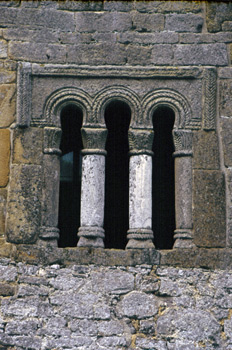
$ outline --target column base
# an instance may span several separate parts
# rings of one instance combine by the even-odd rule
[[[190,229],[178,229],[174,231],[175,235],[174,236],[175,242],[173,248],[194,248],[196,247],[194,243],[193,244],[192,230]]]
[[[79,247],[89,247],[100,248],[104,248],[104,243],[103,238],[105,237],[104,233],[104,229],[100,227],[92,226],[81,226],[78,231],[78,235],[80,238],[77,245]]]
[[[150,249],[150,248],[154,249],[156,247],[155,246],[152,240],[153,238],[153,231],[148,229],[129,229],[127,232],[127,238],[129,241],[127,244],[126,249]]]
[[[53,245],[51,246],[56,247],[57,247],[57,243],[59,238],[59,230],[57,227],[41,226],[39,236],[39,240],[38,244],[41,246]]]

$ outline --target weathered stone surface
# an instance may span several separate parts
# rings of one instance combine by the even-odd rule
[[[166,15],[165,26],[165,30],[179,32],[201,32],[203,25],[203,18],[199,16],[191,14],[180,14],[178,15],[176,14]]]
[[[134,284],[134,279],[133,275],[124,271],[112,270],[111,270],[107,273],[94,273],[92,274],[93,286],[93,290],[98,291],[103,290],[108,293],[115,294],[124,294],[133,290]]]
[[[223,174],[219,171],[214,171],[194,170],[193,190],[194,196],[194,241],[197,246],[204,247],[224,247],[226,239],[225,224],[225,186]]]
[[[232,5],[230,2],[226,3],[227,2],[220,3],[208,2],[206,5],[206,9],[207,11],[206,16],[206,20],[207,28],[209,32],[217,32],[221,30],[223,22],[228,20],[231,21],[231,17]]]
[[[57,227],[58,223],[58,211],[59,201],[60,169],[60,160],[58,156],[44,155],[44,160],[43,164],[44,168],[44,185],[42,199],[42,226],[51,227]]]
[[[7,56],[7,41],[4,40],[0,40],[0,58],[6,58]]]
[[[227,79],[229,78],[229,72],[227,72],[227,78],[220,81],[219,89],[220,99],[219,110],[220,108],[220,115],[224,117],[231,117],[232,115],[232,104],[231,100],[232,88],[232,81],[231,79]]]
[[[135,45],[128,45],[125,50],[126,55],[125,60],[128,64],[139,64],[143,65],[151,61],[151,56],[152,48],[150,47]]]
[[[59,2],[58,5],[58,9],[62,10],[73,11],[98,11],[102,10],[103,6],[103,5],[102,1],[98,1],[98,0],[96,1],[91,1],[87,2],[83,1],[79,2],[69,1]]]
[[[64,31],[73,31],[75,27],[74,14],[63,11],[55,11],[51,9],[45,9],[22,8],[18,9],[2,9],[1,11],[0,20],[6,23],[14,23],[14,25],[26,25],[31,27],[29,28],[42,28],[44,27],[54,29],[58,29]]]
[[[232,21],[227,21],[223,22],[222,26],[222,30],[226,32],[228,31],[232,31]]]
[[[152,14],[138,13],[138,12],[133,14],[132,19],[132,23],[133,29],[139,32],[147,32],[162,31],[164,28],[164,16],[160,14]]]
[[[126,60],[126,55],[124,46],[119,44],[114,44],[114,45],[107,43],[97,43],[95,44],[81,44],[67,47],[67,63],[86,64],[94,65],[111,64],[116,64],[120,65],[125,64]]]
[[[120,303],[120,308],[123,315],[130,318],[137,318],[139,319],[153,316],[157,314],[158,310],[158,299],[153,296],[154,295],[149,295],[142,292],[138,292],[134,291],[125,296]]]
[[[169,44],[166,44],[162,45],[154,45],[152,51],[152,55],[151,60],[153,64],[164,65],[171,65],[174,63],[174,59],[173,46]]]
[[[192,229],[192,156],[186,156],[184,157],[175,157],[175,190],[176,212],[176,229]]]
[[[212,340],[219,345],[219,332],[220,326],[209,312],[205,311],[191,312],[191,310],[185,310],[187,311],[167,312],[162,316],[158,318],[157,325],[157,331],[161,334],[170,335],[168,336],[174,335],[177,330],[180,337],[182,339],[197,341],[204,341],[208,343]]]
[[[97,31],[99,32],[124,31],[131,29],[132,23],[130,15],[125,13],[115,12],[109,13],[111,12],[102,12],[97,13],[91,12],[78,12],[76,15],[76,27],[77,31],[82,32],[93,32]]]
[[[174,60],[175,64],[180,65],[211,65],[226,66],[228,63],[228,55],[226,45],[218,43],[219,44],[209,44],[187,45],[189,44],[183,45],[176,45],[176,48],[174,52]]]
[[[7,283],[0,283],[0,296],[4,296],[2,297],[9,296],[13,296],[15,293],[15,286]]]
[[[51,44],[24,42],[12,41],[9,45],[9,57],[12,59],[30,61],[34,62],[59,63],[65,62],[66,58],[66,47],[63,45],[57,44]]]
[[[7,190],[5,189],[0,189],[0,241],[3,236],[4,236],[5,230],[5,221],[6,211],[5,211],[7,195]]]
[[[34,320],[30,320],[26,321],[20,321],[22,322],[14,321],[8,322],[6,326],[6,333],[9,335],[24,335],[22,334],[28,335],[28,333],[35,333],[39,325],[39,322]]]
[[[55,30],[48,30],[44,28],[35,29],[29,28],[24,28],[19,27],[17,28],[8,28],[4,30],[4,38],[8,40],[27,42],[29,41],[41,43],[47,43],[45,42],[55,43],[59,43],[59,38],[63,35],[67,35],[67,33],[60,33],[59,31]]]
[[[7,185],[9,177],[9,173],[10,153],[10,134],[9,130],[5,129],[0,129],[0,176],[0,187],[4,187]]]
[[[221,33],[209,34],[203,33],[199,34],[191,33],[186,33],[180,34],[180,43],[190,44],[191,43],[195,44],[202,43],[221,43],[219,42],[226,43],[230,43],[232,38],[232,33],[228,32],[224,33],[219,32]]]
[[[14,83],[16,79],[16,73],[13,71],[8,70],[4,69],[0,69],[0,84],[5,84]]]
[[[211,170],[215,169],[215,170],[219,169],[220,164],[219,151],[218,137],[216,133],[213,131],[198,131],[194,133],[193,140],[193,155],[194,153],[193,162],[193,168],[198,169],[211,169]]]
[[[42,171],[41,166],[35,165],[13,165],[11,168],[12,177],[11,178],[8,205],[7,230],[7,236],[9,241],[17,243],[31,243],[36,241],[40,224],[40,219],[41,212],[40,208],[41,202],[41,193]]]
[[[125,33],[120,33],[118,36],[118,42],[126,44],[132,43],[132,44],[136,43],[143,44],[173,44],[178,42],[178,35],[177,33],[163,32],[147,33],[141,32],[123,32]]]
[[[196,13],[201,12],[203,8],[201,3],[195,2],[183,1],[181,2],[165,1],[165,3],[162,1],[137,1],[139,2],[135,2],[135,9],[140,12],[149,12],[147,13],[156,12],[167,13],[171,12],[180,13],[184,13],[184,14],[189,12]]]
[[[232,165],[232,145],[231,141],[232,127],[232,118],[228,118],[222,117],[220,118],[221,130],[221,137],[223,146],[224,162],[224,163],[226,167],[231,167]]]
[[[0,269],[0,281],[12,282],[15,281],[17,274],[17,270],[15,266],[7,266],[2,265]]]
[[[29,128],[25,129],[15,129],[13,133],[13,163],[20,164],[34,164],[41,165],[43,158],[42,148],[43,134],[43,129],[37,128]],[[30,147],[27,146],[30,145]]]
[[[15,111],[16,107],[15,94],[15,85],[13,84],[4,84],[0,86],[0,127],[8,127],[15,119]]]

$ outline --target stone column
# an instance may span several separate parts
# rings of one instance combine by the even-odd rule
[[[78,231],[78,235],[80,238],[78,242],[78,247],[93,247],[104,248],[104,244],[103,240],[105,236],[103,227],[104,219],[105,184],[105,157],[106,153],[105,149],[105,145],[107,134],[107,129],[87,128],[81,128],[84,149],[82,151],[82,171],[81,194],[81,226]]]
[[[40,230],[39,238],[42,239],[40,243],[44,242],[47,244],[48,242],[57,245],[57,240],[59,239],[58,218],[59,196],[60,174],[60,156],[61,152],[59,148],[61,139],[61,129],[53,127],[44,127],[44,158],[43,162],[44,168],[44,179],[42,207],[42,224]]]
[[[193,136],[192,131],[180,130],[173,130],[173,136],[175,148],[175,151],[173,155],[175,158],[175,200],[176,222],[176,228],[174,238],[175,239],[174,248],[191,248],[195,246],[193,242],[192,231],[193,224],[192,211],[192,138]]]
[[[129,180],[129,228],[127,236],[129,241],[126,247],[127,249],[146,248],[155,248],[155,247],[152,241],[153,237],[152,224],[152,159],[153,151],[152,153],[153,131],[151,130],[143,130],[135,129],[128,132],[130,152],[130,162],[129,169],[130,173]]]

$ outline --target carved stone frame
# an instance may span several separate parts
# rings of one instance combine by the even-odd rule
[[[8,237],[9,241],[16,243],[35,243],[39,237],[41,241],[56,241],[58,234],[56,219],[51,222],[43,218],[48,207],[55,211],[50,216],[57,216],[57,205],[48,205],[47,201],[57,198],[58,187],[49,176],[49,168],[59,172],[59,165],[57,160],[59,156],[60,128],[60,110],[69,103],[74,103],[83,110],[83,128],[105,129],[104,116],[104,111],[108,103],[114,99],[121,100],[127,103],[131,109],[132,115],[132,121],[130,127],[130,132],[135,133],[140,130],[152,130],[152,116],[156,108],[162,104],[173,109],[176,117],[173,133],[176,153],[176,157],[192,157],[192,143],[188,142],[187,147],[184,140],[192,138],[192,131],[202,128],[206,130],[214,130],[216,123],[216,70],[212,68],[193,67],[189,68],[183,67],[176,68],[172,67],[145,67],[141,66],[129,67],[102,66],[98,67],[67,65],[42,65],[26,62],[18,63],[17,118],[15,128],[21,128],[39,127],[44,129],[43,152],[44,156],[43,167],[43,184],[40,196],[41,200],[41,225],[37,229],[38,233],[33,235],[33,240],[15,240]],[[202,80],[203,89],[202,94],[204,95],[202,113],[202,118],[194,119],[191,115],[191,106],[188,100],[182,95],[168,88],[154,89],[141,97],[134,91],[125,85],[114,85],[114,80],[119,77],[123,79],[161,79],[170,80],[174,79],[185,80]],[[104,78],[112,79],[112,86],[97,91],[94,97],[81,89],[68,86],[60,90],[56,90],[48,97],[44,107],[43,119],[31,118],[32,110],[32,77],[40,77],[44,79],[51,77],[61,78],[72,77],[78,79],[83,79],[91,77],[100,80]],[[187,227],[180,228],[176,234],[179,241],[176,247],[189,247],[180,242],[187,239],[192,241],[192,233],[185,231]],[[8,199],[8,208],[13,201],[13,197],[15,182],[11,180]],[[13,227],[13,219],[8,211],[7,222],[7,227]],[[94,145],[95,150],[102,149],[102,145]],[[192,177],[189,176],[189,186],[192,187]],[[140,151],[133,146],[133,152]],[[187,161],[188,166],[192,161]],[[187,228],[192,231],[192,226]],[[17,231],[17,227],[13,228]]]

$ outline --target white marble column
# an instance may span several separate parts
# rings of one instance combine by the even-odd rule
[[[129,229],[127,233],[127,237],[129,241],[126,248],[135,249],[154,248],[153,240],[152,221],[152,150],[151,152],[153,137],[153,130],[129,130],[130,160],[130,165],[129,169],[130,173],[129,184]]]
[[[175,159],[175,198],[176,220],[176,228],[174,238],[175,239],[174,248],[190,248],[195,246],[193,242],[192,231],[193,226],[192,209],[192,132],[184,130],[174,130],[173,134],[175,149],[174,155]]]
[[[104,208],[105,186],[105,159],[106,151],[104,150],[107,133],[107,129],[81,128],[82,136],[84,147],[82,151],[82,169],[81,192],[81,226],[78,231],[78,235],[80,238],[78,242],[78,247],[97,247],[104,248],[104,231],[103,227],[104,219]]]

